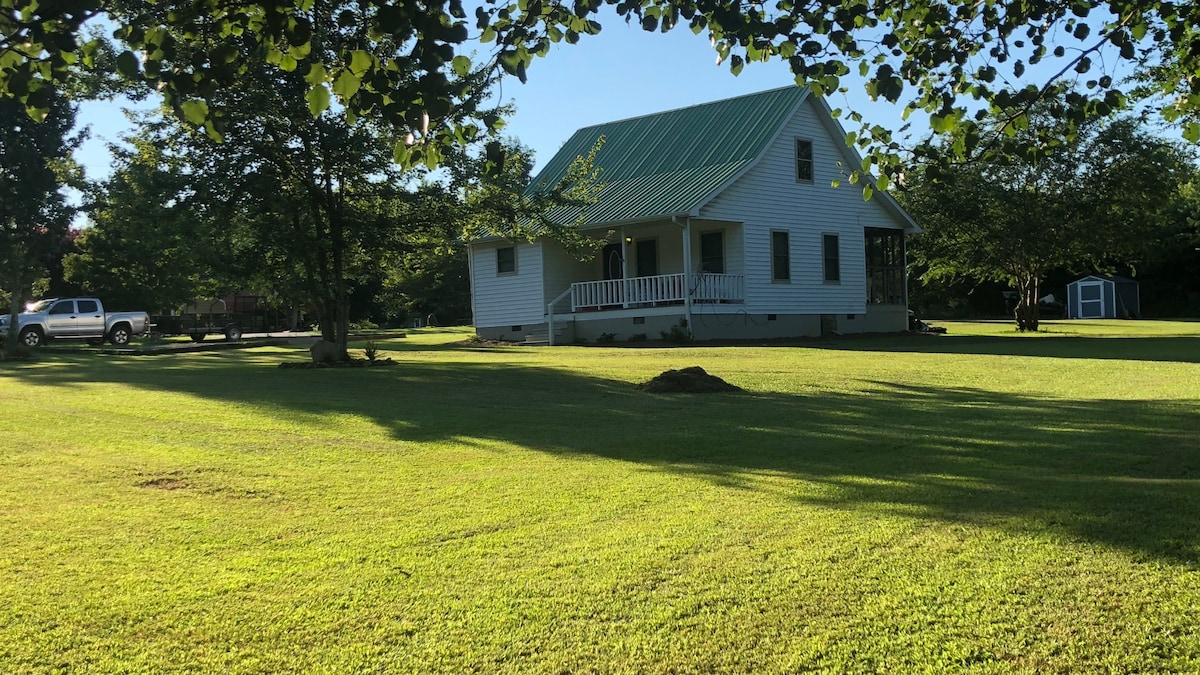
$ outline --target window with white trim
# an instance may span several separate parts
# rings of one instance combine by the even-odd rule
[[[635,244],[636,275],[639,277],[656,276],[658,273],[658,254],[657,239],[638,239]]]
[[[515,274],[517,270],[516,265],[515,246],[496,248],[497,264],[497,274]]]
[[[700,243],[701,272],[724,274],[725,270],[725,265],[723,231],[701,233]]]
[[[840,255],[839,234],[823,234],[822,239],[823,265],[823,280],[827,283],[836,283],[840,282]]]
[[[790,280],[790,256],[789,233],[785,231],[773,230],[771,233],[772,280],[776,282],[786,282]]]
[[[804,139],[795,139],[796,178],[797,182],[806,183],[812,183],[814,179],[813,148],[813,141]]]

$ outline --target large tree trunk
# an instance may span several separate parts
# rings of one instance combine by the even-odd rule
[[[318,310],[319,327],[323,340],[337,346],[331,360],[344,361],[349,359],[347,347],[346,326],[342,316],[347,314],[341,252],[338,247],[333,216],[322,202],[322,192],[313,192],[310,197],[310,211],[312,216],[315,236],[315,259],[313,263],[319,295],[314,299]],[[323,360],[330,358],[328,353],[322,353]]]
[[[1037,332],[1039,325],[1038,302],[1038,278],[1030,276],[1024,279],[1020,285],[1018,296],[1018,303],[1015,309],[1015,315],[1018,331],[1023,332]]]
[[[333,269],[335,301],[335,314],[337,341],[343,360],[349,360],[348,340],[350,308],[344,266],[344,234],[339,213],[330,213],[330,226],[332,239]]]
[[[343,203],[340,196],[334,188],[333,173],[328,166],[324,166],[324,206],[330,240],[332,289],[334,302],[332,319],[336,322],[336,329],[337,342],[342,360],[349,361],[348,340],[350,308],[345,273],[345,258],[346,246],[342,207]]]

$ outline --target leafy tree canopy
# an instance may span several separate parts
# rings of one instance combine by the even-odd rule
[[[24,114],[15,100],[0,98],[0,286],[9,292],[9,312],[12,323],[33,283],[46,273],[48,262],[60,248],[74,212],[59,189],[63,184],[77,184],[78,172],[70,155],[82,138],[71,135],[76,113],[75,108],[61,95],[53,92],[47,101],[48,109],[45,119],[38,124]],[[10,331],[7,349],[12,350],[16,344],[16,331]]]
[[[200,298],[217,297],[224,288],[214,281],[219,277],[218,266],[228,252],[218,242],[219,230],[195,203],[186,164],[177,156],[178,144],[173,138],[131,138],[132,149],[112,147],[116,165],[112,176],[89,190],[88,204],[92,225],[81,234],[78,251],[65,257],[64,264],[65,278],[88,294],[100,296],[112,308],[143,309],[152,312],[176,308]]]
[[[335,105],[351,117],[371,115],[403,130],[394,155],[405,166],[439,163],[445,149],[485,128],[494,132],[504,123],[500,115],[484,111],[465,74],[500,69],[523,80],[535,57],[546,55],[554,43],[571,43],[602,30],[597,18],[605,7],[650,32],[683,28],[708,35],[719,58],[735,75],[749,62],[786,59],[799,82],[821,93],[837,89],[851,72],[863,76],[870,96],[904,104],[906,113],[926,114],[933,131],[954,134],[954,144],[924,146],[923,153],[949,152],[958,157],[997,147],[996,136],[1029,128],[1028,108],[1062,77],[1080,77],[1086,88],[1061,100],[1054,113],[1071,129],[1088,118],[1121,108],[1131,95],[1158,98],[1163,118],[1184,123],[1186,138],[1200,139],[1200,122],[1188,116],[1200,107],[1200,4],[1159,0],[1031,0],[1009,3],[968,0],[826,0],[731,3],[720,0],[485,0],[469,11],[461,0],[366,0],[344,4],[307,0],[204,0],[143,4],[114,0],[0,0],[0,93],[18,97],[36,112],[48,109],[48,86],[77,65],[96,65],[101,43],[81,36],[81,27],[92,17],[105,16],[118,27],[114,35],[124,46],[111,65],[122,74],[152,82],[179,115],[219,138],[227,128],[228,112],[211,104],[214,92],[234,81],[248,65],[237,57],[249,43],[263,49],[270,64],[305,76],[308,105],[315,116]],[[868,159],[884,177],[900,173],[899,147],[885,128],[863,124],[850,141],[871,149]],[[334,15],[342,38],[336,51],[312,59],[315,15]],[[1137,87],[1119,77],[1122,68],[1137,64],[1152,78]],[[1025,84],[1027,68],[1049,64],[1049,81]],[[1000,125],[980,125],[987,118],[1000,119]]]
[[[1115,265],[1138,266],[1155,254],[1155,242],[1179,230],[1176,216],[1185,197],[1180,187],[1196,181],[1197,171],[1188,152],[1155,136],[1136,120],[1123,118],[1087,123],[1072,140],[1048,148],[1035,159],[1014,158],[966,165],[944,170],[928,167],[909,178],[911,185],[901,195],[904,205],[926,231],[912,242],[913,259],[928,279],[964,278],[1005,283],[1019,291],[1016,321],[1021,331],[1038,329],[1037,305],[1041,280],[1052,270],[1102,271]],[[1052,134],[1064,124],[1045,106],[1036,107],[1031,116],[1036,133]],[[1023,143],[1019,136],[1005,142]]]

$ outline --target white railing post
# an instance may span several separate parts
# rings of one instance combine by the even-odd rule
[[[744,276],[695,272],[574,283],[556,302],[570,294],[573,312],[585,308],[615,307],[632,308],[650,303],[685,302],[690,298],[694,301],[709,303],[713,302],[744,301]]]
[[[575,288],[575,284],[573,284],[569,287],[547,305],[547,323],[548,333],[547,338],[549,346],[555,346],[554,315],[554,305],[569,296],[573,296]]]

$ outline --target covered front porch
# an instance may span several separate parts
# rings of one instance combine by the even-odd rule
[[[684,304],[690,294],[693,303],[741,303],[745,300],[744,275],[722,274],[700,272],[689,275],[682,273],[572,283],[569,291],[570,311],[579,312],[680,305]]]
[[[586,261],[577,261],[561,250],[546,250],[545,297],[549,300],[547,314],[610,312],[620,310],[678,306],[696,303],[743,303],[745,299],[742,223],[681,218],[622,226],[608,230],[596,256]]]

